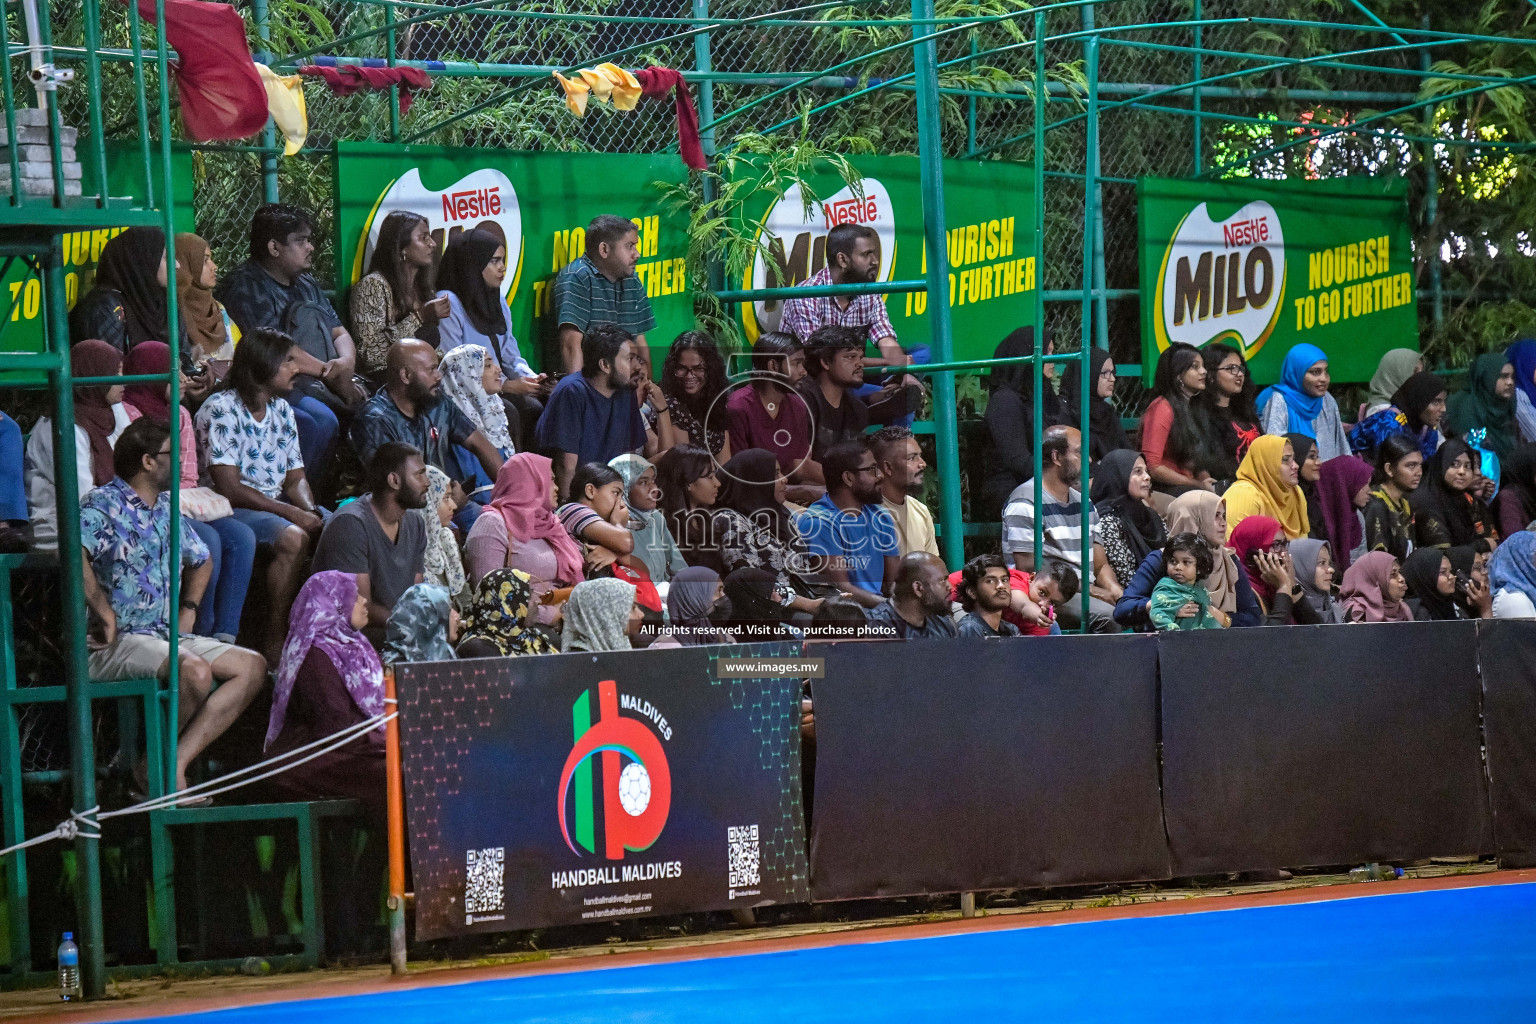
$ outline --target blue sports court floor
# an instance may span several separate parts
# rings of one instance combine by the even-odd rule
[[[865,941],[753,954],[750,945],[704,959],[500,978],[159,1018],[192,1024],[508,1024],[512,1022],[785,1022],[910,1021],[1174,1022],[1239,1021],[1259,1024],[1327,1021],[1458,1024],[1536,1021],[1536,884],[1507,884],[1397,893],[1388,885],[1331,890],[1351,898],[1068,924],[1003,928],[888,941]]]

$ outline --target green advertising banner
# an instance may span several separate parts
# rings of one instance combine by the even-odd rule
[[[1138,184],[1144,373],[1149,382],[1159,354],[1176,341],[1199,346],[1221,341],[1243,350],[1258,383],[1274,383],[1287,350],[1305,341],[1327,352],[1333,381],[1368,381],[1385,351],[1396,347],[1419,348],[1405,180],[1396,177],[1282,181],[1242,180],[1225,182],[1143,179]]]
[[[1037,275],[1033,253],[1034,171],[1021,164],[950,160],[943,163],[953,354],[956,359],[988,358],[1009,331],[1033,321]],[[734,286],[746,289],[798,284],[825,267],[825,236],[835,225],[852,221],[872,226],[881,240],[881,281],[921,279],[927,272],[919,166],[917,157],[868,157],[852,160],[862,178],[857,193],[831,167],[806,181],[817,197],[808,210],[799,184],[792,185],[781,199],[744,212],[763,226],[760,237],[768,249]],[[887,295],[886,308],[900,342],[907,348],[931,344],[927,293],[919,292]],[[778,326],[783,300],[766,300],[740,306],[741,323],[748,341]]]
[[[507,241],[507,275],[502,287],[522,353],[533,366],[548,365],[556,327],[552,320],[552,282],[560,269],[584,253],[585,227],[596,214],[617,214],[633,219],[639,228],[641,259],[636,271],[646,288],[658,324],[647,338],[657,364],[672,338],[695,325],[686,266],[686,217],[663,209],[656,181],[684,182],[686,170],[677,155],[588,154],[341,143],[336,157],[338,291],[344,292],[364,275],[382,220],[392,210],[410,210],[426,218],[441,251],[456,234],[473,227],[488,230]]]

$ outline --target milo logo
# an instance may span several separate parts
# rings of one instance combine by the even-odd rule
[[[1166,251],[1158,273],[1155,325],[1159,352],[1178,341],[1199,347],[1218,341],[1234,344],[1249,359],[1264,345],[1278,321],[1283,302],[1285,275],[1285,246],[1280,217],[1268,202],[1256,201],[1243,206],[1223,222],[1213,221],[1204,202],[1183,217]]]

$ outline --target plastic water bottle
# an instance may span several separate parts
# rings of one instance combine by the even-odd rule
[[[65,932],[57,953],[59,994],[62,1001],[81,1001],[82,991],[79,966],[79,951],[72,939],[72,932]]]
[[[1349,877],[1351,882],[1383,881],[1400,879],[1403,875],[1403,869],[1391,866],[1384,866],[1375,862],[1370,863],[1350,870]]]

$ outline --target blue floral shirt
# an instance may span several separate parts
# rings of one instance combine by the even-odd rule
[[[116,478],[88,492],[81,502],[82,545],[100,586],[107,592],[117,620],[117,632],[168,636],[172,603],[168,585],[169,492],[162,492],[151,510],[124,480]],[[209,559],[210,553],[185,516],[180,530],[183,568],[197,567]]]

